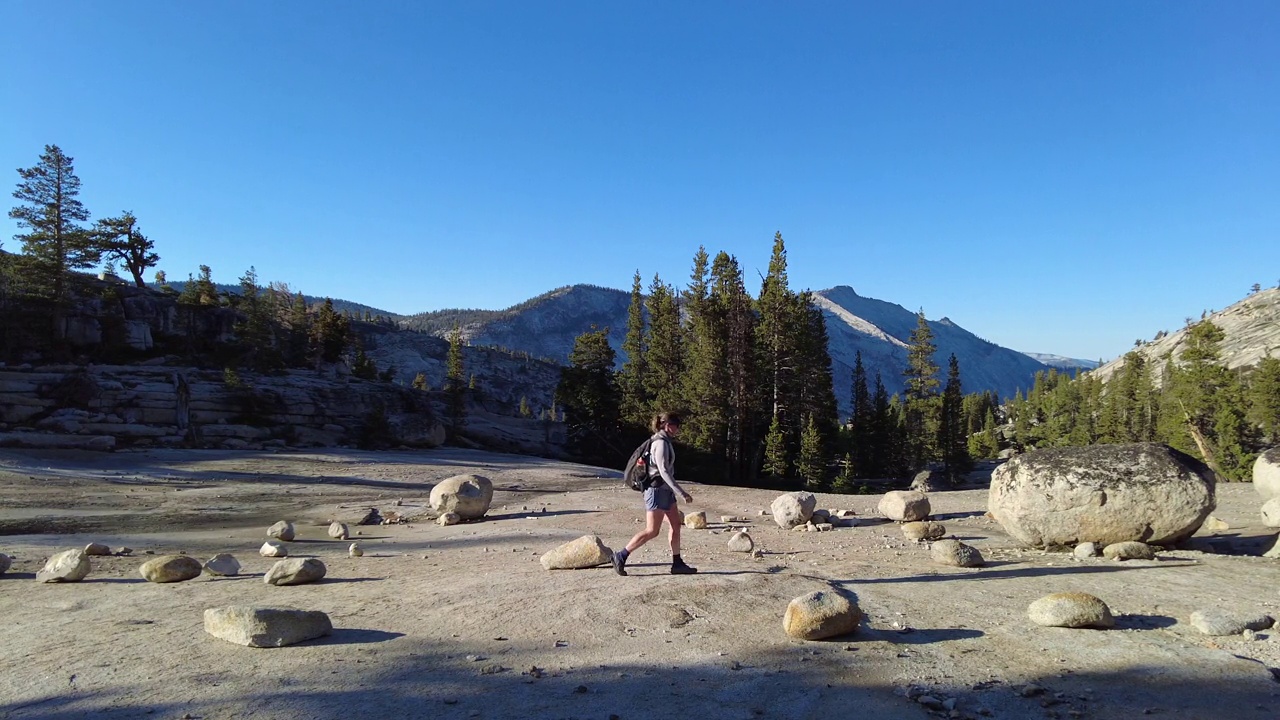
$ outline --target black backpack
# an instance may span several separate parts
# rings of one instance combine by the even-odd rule
[[[623,471],[626,486],[637,491],[642,491],[646,489],[649,478],[650,452],[654,437],[650,437],[634,451]]]

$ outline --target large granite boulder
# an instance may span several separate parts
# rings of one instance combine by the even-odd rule
[[[597,535],[585,535],[563,544],[543,555],[539,560],[546,570],[563,569],[581,569],[594,567],[611,563],[613,551],[604,544]]]
[[[907,491],[891,491],[886,493],[879,502],[877,508],[882,514],[891,520],[901,522],[910,522],[926,520],[931,512],[930,501],[925,493],[913,490]]]
[[[326,576],[327,568],[319,558],[289,558],[276,562],[264,576],[264,583],[277,586],[305,584],[315,582]]]
[[[1106,445],[1040,450],[1015,457],[994,471],[989,492],[989,512],[1011,536],[1031,546],[1073,546],[1083,541],[1109,544],[1135,540],[1152,544],[1174,544],[1192,535],[1215,508],[1215,476],[1202,462],[1162,444],[1144,443],[1124,445]]]
[[[430,494],[430,503],[432,508],[441,515],[448,512],[456,513],[463,520],[479,519],[486,514],[492,501],[493,493],[492,483],[488,478],[477,475],[467,474],[446,478],[435,485]]]
[[[812,592],[794,599],[787,606],[783,620],[784,631],[791,637],[806,640],[819,640],[849,634],[856,631],[862,618],[862,613],[855,599],[847,593],[833,588]]]
[[[37,572],[36,578],[38,582],[48,583],[79,582],[87,576],[91,568],[89,559],[82,549],[77,548],[59,553],[51,557],[43,568]]]
[[[771,513],[776,523],[783,529],[789,529],[806,524],[812,516],[816,507],[816,497],[811,493],[804,491],[786,493],[778,497],[771,503]]]
[[[239,606],[206,609],[204,613],[204,629],[209,635],[237,644],[257,648],[286,646],[331,634],[333,629],[331,621],[325,613],[318,611],[307,611],[289,608]]]
[[[203,565],[195,558],[183,555],[165,555],[146,561],[139,569],[140,575],[149,582],[158,583],[165,583],[180,582],[198,577],[203,572]]]
[[[1280,448],[1273,448],[1261,454],[1254,463],[1252,475],[1254,488],[1264,499],[1270,499],[1280,497]]]

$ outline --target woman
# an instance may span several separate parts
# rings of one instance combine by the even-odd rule
[[[681,557],[680,536],[682,523],[676,499],[677,494],[689,503],[693,498],[679,486],[674,477],[674,445],[672,441],[679,432],[682,420],[678,414],[669,412],[658,415],[654,420],[653,427],[655,431],[650,448],[649,478],[644,493],[646,513],[646,528],[634,536],[624,549],[614,553],[612,560],[616,573],[626,576],[625,565],[630,554],[659,535],[664,517],[669,523],[669,541],[672,554],[671,574],[693,574],[698,571],[685,563]]]

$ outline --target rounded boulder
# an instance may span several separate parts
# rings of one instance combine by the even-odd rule
[[[811,492],[799,491],[784,494],[776,498],[771,505],[771,513],[776,523],[783,529],[789,529],[806,524],[812,516],[816,507],[816,498]]]
[[[1096,542],[1105,545],[1132,540],[1161,545],[1177,543],[1195,533],[1215,507],[1215,477],[1203,463],[1165,445],[1151,443],[1106,445],[1040,450],[1017,456],[994,471],[988,497],[988,511],[1009,535],[1032,547],[1073,546],[1082,542]]]
[[[783,627],[788,636],[805,640],[819,640],[849,634],[856,631],[862,619],[862,613],[855,598],[844,592],[833,589],[815,591],[791,600],[787,607],[783,619]]]
[[[184,555],[165,555],[148,560],[140,566],[139,573],[147,582],[160,583],[168,583],[185,581],[198,577],[203,571],[203,565],[195,558]]]
[[[488,478],[477,475],[467,474],[446,478],[435,485],[430,494],[430,506],[441,515],[451,512],[457,514],[462,520],[471,520],[483,517],[489,509],[493,495],[493,484]]]
[[[1074,592],[1066,592],[1047,595],[1031,603],[1028,609],[1028,617],[1038,625],[1050,627],[1081,628],[1109,628],[1114,626],[1115,622],[1108,606],[1100,599],[1090,594]]]
[[[613,553],[596,535],[585,535],[563,544],[543,555],[539,561],[546,570],[564,569],[583,569],[607,564],[612,561]]]
[[[82,549],[74,549],[59,553],[51,557],[43,568],[37,572],[36,578],[38,582],[48,583],[79,582],[87,576],[91,568],[89,559]]]
[[[280,586],[305,584],[315,582],[321,579],[326,575],[327,569],[323,562],[317,558],[289,558],[277,562],[264,576],[265,584]]]
[[[1253,466],[1252,477],[1255,490],[1265,499],[1270,499],[1280,497],[1280,448],[1272,448],[1259,455]]]

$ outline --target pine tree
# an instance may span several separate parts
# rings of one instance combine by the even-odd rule
[[[1167,374],[1168,421],[1162,426],[1170,444],[1179,449],[1198,454],[1226,480],[1245,480],[1253,455],[1249,452],[1251,431],[1243,417],[1244,395],[1237,376],[1226,368],[1220,358],[1220,344],[1225,335],[1219,327],[1206,319],[1190,327],[1182,354],[1177,361],[1170,359]]]
[[[961,474],[967,471],[972,464],[968,449],[967,429],[963,412],[963,395],[958,359],[951,353],[949,360],[948,379],[942,396],[938,443],[944,465],[944,471],[953,484],[957,482]]]
[[[129,211],[125,211],[120,217],[99,219],[93,230],[96,245],[101,248],[105,256],[121,262],[130,272],[137,287],[145,287],[144,273],[148,268],[153,267],[159,262],[159,256],[154,251],[154,242],[150,240],[138,230],[136,217]]]
[[[765,438],[765,448],[764,463],[762,471],[765,475],[777,478],[786,478],[790,476],[790,463],[788,457],[786,441],[778,415],[774,415]]]
[[[646,427],[651,413],[651,398],[646,389],[646,331],[644,313],[644,301],[641,291],[641,276],[638,270],[634,274],[628,315],[627,332],[621,348],[626,359],[618,376],[618,382],[621,395],[623,422],[640,427]]]
[[[320,361],[332,363],[340,359],[348,344],[350,331],[349,321],[335,311],[331,299],[325,298],[312,325],[312,343],[316,356]]]
[[[851,394],[850,438],[852,449],[853,472],[856,477],[870,477],[869,473],[874,465],[873,457],[875,453],[874,440],[874,432],[875,410],[860,350],[856,353],[854,367],[852,371]]]
[[[9,217],[17,221],[18,227],[29,231],[14,236],[20,241],[31,262],[30,268],[37,276],[29,279],[48,296],[58,300],[66,299],[65,283],[70,271],[94,266],[100,260],[101,250],[96,244],[94,235],[80,224],[88,220],[89,213],[78,199],[81,183],[74,170],[73,160],[56,145],[46,145],[37,165],[31,168],[17,170],[22,179],[13,195],[21,204],[9,210]]]
[[[564,420],[567,425],[567,443],[571,452],[585,460],[614,463],[622,452],[617,445],[620,422],[620,393],[613,368],[616,356],[608,341],[608,328],[583,333],[578,336],[569,357],[570,365],[562,369],[556,395],[564,411]]]
[[[272,310],[258,285],[256,270],[251,266],[240,279],[241,290],[238,307],[244,318],[238,322],[236,328],[241,345],[245,349],[250,366],[259,371],[266,371],[278,368],[280,361],[279,353],[276,351],[272,320]]]
[[[814,419],[810,416],[801,437],[800,451],[796,464],[797,475],[803,480],[806,488],[811,491],[821,491],[826,489],[826,468],[825,453],[822,436]]]
[[[465,400],[466,388],[464,380],[463,342],[459,325],[455,324],[448,337],[449,347],[446,365],[446,373],[444,389],[449,399],[449,412],[452,431],[455,438],[465,425]]]
[[[933,334],[923,312],[919,311],[917,315],[917,326],[910,336],[908,347],[907,367],[904,371],[906,382],[904,410],[907,472],[919,471],[934,455],[934,439],[937,434],[940,406],[938,402],[939,381],[937,375],[939,369],[932,359],[937,347],[933,344]]]
[[[684,442],[718,460],[724,460],[729,409],[726,367],[727,337],[723,306],[711,293],[707,252],[701,246],[695,256],[689,286],[684,293],[684,307],[688,318],[684,346],[686,357],[683,394],[688,415],[685,428],[682,432]],[[724,468],[706,468],[703,472],[722,473]]]
[[[759,322],[757,329],[757,344],[761,357],[762,382],[771,415],[777,421],[789,414],[793,409],[786,407],[789,387],[794,371],[794,356],[795,302],[788,285],[787,265],[785,244],[780,232],[775,234],[772,255],[757,303]]]
[[[652,408],[656,411],[680,410],[683,406],[683,382],[684,362],[683,339],[679,310],[672,287],[663,283],[656,274],[650,288],[649,307],[650,327],[644,379],[647,393],[653,400]]]
[[[896,425],[889,395],[878,370],[875,379],[875,388],[872,403],[871,427],[869,432],[871,449],[868,455],[868,463],[861,476],[871,478],[883,478],[895,473],[890,470],[895,467],[896,445]]]
[[[429,390],[429,385],[424,372],[418,372],[412,382],[411,386],[413,389],[425,392]],[[525,407],[527,407],[527,402],[522,399],[525,403]]]
[[[722,251],[718,253],[712,264],[710,298],[722,327],[719,331],[723,338],[724,358],[722,381],[725,394],[724,454],[726,462],[726,481],[746,484],[754,477],[756,459],[760,440],[757,429],[762,423],[756,365],[757,356],[754,344],[757,320],[752,301],[746,290],[741,270],[736,258]]]
[[[519,406],[519,413],[522,418],[532,418],[532,412],[528,402],[527,396],[521,396]]]
[[[1265,444],[1270,447],[1280,445],[1280,359],[1269,356],[1262,359],[1249,378],[1249,419],[1259,427]]]
[[[840,463],[840,471],[834,481],[832,489],[834,492],[848,494],[854,493],[857,488],[854,470],[854,462],[853,457],[850,453],[846,453],[843,457]]]
[[[294,296],[288,313],[287,358],[287,363],[292,366],[304,366],[307,361],[309,340],[312,334],[312,321],[304,298],[301,292],[297,292]]]

